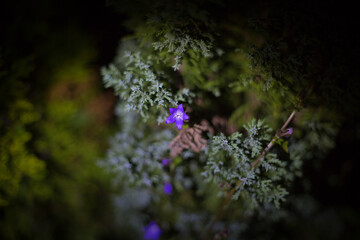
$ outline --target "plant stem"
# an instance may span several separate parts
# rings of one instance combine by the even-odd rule
[[[226,198],[219,209],[216,215],[210,224],[202,240],[204,240],[208,239],[208,237],[215,223],[218,221],[222,214],[227,204],[228,203],[235,192],[237,187],[241,184],[242,180],[239,180],[236,184],[236,185],[228,194]],[[260,155],[252,164],[252,165],[251,169],[255,168],[259,162],[266,154],[272,147],[277,139],[279,138],[278,134],[276,134],[272,139],[270,142]],[[285,129],[294,117],[296,113],[295,109],[290,115],[280,130],[285,130]]]
[[[296,113],[296,110],[294,110],[289,117],[283,126],[282,126],[281,130],[285,130],[285,129],[288,125],[290,122],[294,117]]]
[[[252,163],[252,168],[255,168],[258,163],[265,155],[271,148],[279,137],[277,133],[272,139],[265,149],[263,151],[259,157]],[[285,130],[288,125],[294,117],[296,113],[296,110],[294,110],[289,117],[285,123],[280,130]]]

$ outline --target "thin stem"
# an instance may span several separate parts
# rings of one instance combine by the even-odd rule
[[[276,134],[272,139],[265,149],[263,151],[259,157],[252,163],[252,168],[255,168],[258,163],[272,147],[277,139],[280,137]],[[288,125],[294,117],[296,113],[296,110],[294,110],[289,117],[285,123],[280,130],[284,130]]]
[[[284,130],[288,125],[294,117],[296,113],[296,110],[294,110],[289,117],[283,126],[282,126],[281,130]]]
[[[255,168],[258,163],[265,155],[271,148],[274,144],[275,140],[276,142],[276,138],[275,136],[263,151],[259,157],[252,163],[252,169]]]
[[[235,192],[237,187],[241,184],[242,180],[239,180],[236,184],[236,185],[228,194],[226,198],[219,209],[216,215],[207,229],[207,230],[202,240],[206,240],[211,232],[211,230],[215,223],[218,221],[222,214],[227,204],[228,203]],[[270,142],[260,155],[252,164],[251,169],[255,168],[259,162],[266,154],[272,147],[277,139],[280,137],[276,134],[272,139]],[[284,130],[288,125],[294,117],[296,113],[296,110],[294,110],[289,117],[280,130]]]
[[[203,240],[207,239],[208,235],[209,235],[212,228],[217,221],[221,216],[225,207],[230,200],[232,196],[235,192],[236,188],[240,185],[242,181],[240,180],[239,180],[234,188],[231,189],[231,190],[222,204],[216,215],[214,219],[209,226],[207,231],[203,239]]]

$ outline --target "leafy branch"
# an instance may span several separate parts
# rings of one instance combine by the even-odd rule
[[[281,136],[282,138],[282,132],[284,132],[287,127],[296,114],[296,110],[294,110],[290,115],[287,120],[282,127],[275,135],[267,146],[258,157],[252,164],[251,166],[251,170],[255,168],[258,164],[259,162],[266,154],[272,147]],[[228,203],[234,194],[237,188],[242,182],[241,178],[228,194],[226,198],[219,209],[216,215],[210,224],[203,238],[201,239],[205,240],[207,239],[210,233],[212,228],[222,215],[223,212]]]

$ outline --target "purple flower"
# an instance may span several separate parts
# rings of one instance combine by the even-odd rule
[[[284,137],[288,137],[292,135],[293,133],[293,128],[288,128],[283,131],[283,135]]]
[[[169,164],[170,162],[170,160],[165,158],[162,160],[162,165],[165,166]]]
[[[145,233],[144,234],[144,240],[157,240],[159,239],[162,232],[160,228],[155,221],[151,221],[144,229]]]
[[[170,195],[172,192],[172,187],[171,183],[167,182],[166,184],[165,182],[163,189],[165,193],[165,194]]]
[[[293,133],[293,128],[289,128],[285,130],[287,130],[287,132],[286,133],[290,135]]]
[[[184,109],[183,111],[183,106],[181,103],[176,109],[174,108],[169,108],[170,113],[171,115],[167,118],[166,123],[167,124],[169,124],[175,122],[176,125],[179,130],[181,129],[183,125],[183,121],[189,119],[189,116],[185,114]]]
[[[293,128],[289,128],[285,129],[282,129],[277,132],[277,137],[288,137],[292,135],[293,133]]]

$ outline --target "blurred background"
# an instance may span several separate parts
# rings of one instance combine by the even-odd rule
[[[17,0],[0,7],[0,224],[0,239],[122,239],[122,233],[116,222],[116,215],[112,198],[119,191],[111,185],[112,176],[99,166],[98,161],[103,157],[108,146],[108,139],[114,131],[116,124],[114,109],[117,99],[110,89],[104,89],[100,74],[100,68],[113,60],[120,39],[132,32],[121,25],[126,17],[116,13],[102,1],[39,0],[33,1]],[[344,239],[351,239],[355,236],[359,236],[359,190],[358,181],[359,163],[357,149],[359,145],[360,129],[356,119],[349,119],[340,129],[336,141],[336,147],[328,153],[321,167],[315,167],[309,163],[304,166],[304,174],[313,187],[307,193],[316,200],[311,202],[313,209],[312,215],[295,215],[290,227],[285,223],[279,224],[280,231],[285,226],[294,231],[327,231],[330,226],[349,230],[341,232]],[[319,224],[308,224],[309,217]]]
[[[115,239],[117,230],[113,224],[113,213],[109,199],[112,192],[110,185],[110,178],[97,164],[98,159],[103,157],[114,120],[113,108],[117,98],[108,90],[104,90],[100,75],[100,67],[109,63],[114,57],[119,40],[126,32],[121,26],[122,18],[106,7],[104,1],[68,1],[46,0],[44,1],[11,1],[0,7],[0,80],[0,235],[0,239]]]

